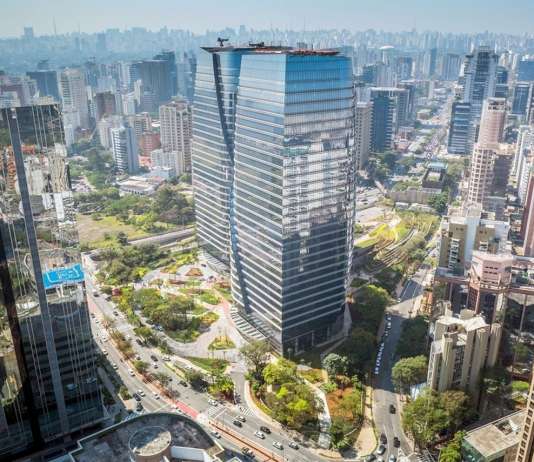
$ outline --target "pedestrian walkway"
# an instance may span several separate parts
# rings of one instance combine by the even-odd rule
[[[374,429],[372,410],[372,393],[373,391],[371,387],[366,387],[365,401],[364,406],[364,419],[361,430],[355,443],[355,447],[359,455],[364,456],[371,454],[375,449],[377,445],[377,441]]]

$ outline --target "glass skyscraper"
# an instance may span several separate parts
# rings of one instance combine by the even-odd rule
[[[37,448],[42,444],[98,422],[104,417],[95,364],[94,348],[89,320],[74,208],[60,113],[56,104],[0,109],[0,401],[0,460],[23,450]]]
[[[230,266],[233,299],[241,314],[264,334],[280,352],[290,355],[327,341],[341,329],[353,244],[354,191],[355,182],[354,141],[354,107],[351,62],[349,58],[327,50],[313,51],[261,46],[240,48],[228,47],[206,48],[198,62],[193,123],[193,183],[195,191],[198,237],[204,249]]]

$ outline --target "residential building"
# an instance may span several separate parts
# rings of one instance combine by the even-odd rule
[[[135,136],[139,140],[143,133],[148,132],[152,130],[152,120],[150,114],[147,112],[142,112],[128,117],[128,121],[130,125],[134,130]]]
[[[516,455],[521,435],[521,425],[524,419],[526,412],[521,410],[498,419],[492,422],[478,427],[468,431],[462,440],[461,449],[462,461],[467,462],[513,462]],[[531,459],[522,459],[521,462],[525,462]]]
[[[152,151],[161,147],[160,134],[156,131],[144,131],[139,138],[139,145],[140,155],[149,156]]]
[[[444,314],[434,322],[430,333],[432,340],[429,358],[427,385],[435,391],[441,392],[452,389],[460,389],[468,392],[476,399],[479,394],[481,375],[484,368],[494,366],[497,360],[502,328],[499,323],[488,324],[481,315],[476,315],[474,311],[465,309],[461,311],[457,318],[448,307]]]
[[[449,215],[444,217],[441,223],[440,249],[438,266],[463,274],[464,270],[468,267],[472,259],[473,251],[482,250],[495,253],[507,244],[510,227],[508,222],[490,219],[485,217],[480,205],[470,205],[457,209],[451,209]]]
[[[101,422],[104,415],[97,375],[94,345],[90,324],[76,223],[76,213],[69,175],[59,107],[54,104],[0,110],[0,132],[8,134],[0,139],[1,166],[0,177],[3,186],[0,195],[2,214],[0,221],[0,277],[2,282],[0,302],[0,317],[2,328],[0,347],[0,386],[2,398],[0,412],[0,460],[14,460],[18,452],[39,449],[45,444],[66,438],[72,433]]]
[[[534,373],[532,378],[527,403],[526,410],[523,412],[524,416],[520,433],[520,438],[517,450],[517,454],[515,462],[532,462],[534,459]]]
[[[534,81],[534,59],[524,59],[519,61],[517,65],[517,81]]]
[[[521,205],[525,205],[528,182],[530,177],[534,159],[534,127],[526,125],[519,126],[511,174],[515,177],[517,188],[517,194]]]
[[[492,146],[501,142],[503,137],[504,126],[506,117],[506,98],[492,98],[494,97],[485,99],[477,141],[478,146]]]
[[[112,146],[111,128],[120,128],[123,124],[123,120],[121,116],[111,116],[109,117],[105,117],[97,123],[97,127],[98,135],[101,146],[109,150]]]
[[[355,161],[357,170],[363,170],[367,164],[371,147],[372,121],[372,116],[373,106],[372,102],[357,102],[355,109],[355,124],[354,137]]]
[[[460,55],[452,53],[448,53],[443,56],[442,67],[442,79],[449,81],[456,81],[459,75],[462,61]]]
[[[138,147],[137,140],[135,136],[134,130],[129,124],[125,123],[120,128],[112,128],[110,131],[113,157],[117,171],[122,174],[126,173],[131,174],[136,173],[139,169]]]
[[[64,109],[71,111],[75,111],[79,112],[80,128],[90,128],[89,117],[89,110],[85,76],[83,70],[74,68],[70,69],[69,68],[61,71],[59,84],[60,92]]]
[[[353,145],[354,113],[352,67],[350,59],[331,50],[310,50],[263,46],[223,47],[205,48],[198,61],[193,129],[193,180],[199,243],[206,252],[230,264],[233,299],[240,316],[265,335],[279,352],[290,355],[324,343],[336,336],[341,330],[353,243],[355,168]]]
[[[152,167],[163,167],[172,168],[175,176],[180,176],[185,172],[184,167],[184,159],[182,153],[175,151],[165,151],[162,149],[155,149],[150,154]]]
[[[78,441],[78,448],[69,453],[69,460],[73,462],[102,462],[107,461],[124,462],[194,461],[213,462],[221,462],[224,451],[223,447],[210,436],[200,425],[190,418],[174,413],[154,412],[136,416],[88,436]]]
[[[191,171],[192,128],[192,115],[191,106],[184,100],[175,100],[165,105],[159,107],[161,144],[163,151],[170,152],[179,153],[183,160],[183,166],[187,172]]]

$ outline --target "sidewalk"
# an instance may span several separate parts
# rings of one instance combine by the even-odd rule
[[[356,447],[359,456],[365,456],[371,454],[376,448],[378,443],[377,442],[374,426],[372,410],[372,399],[373,390],[371,386],[367,386],[365,391],[364,416],[363,424],[355,444],[355,449]]]

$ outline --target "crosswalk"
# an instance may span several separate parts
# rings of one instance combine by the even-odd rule
[[[208,418],[213,419],[218,417],[224,413],[231,410],[225,406],[210,406],[203,414],[207,416]],[[237,414],[245,416],[246,417],[252,415],[252,410],[246,406],[240,405],[239,407],[231,409]]]

